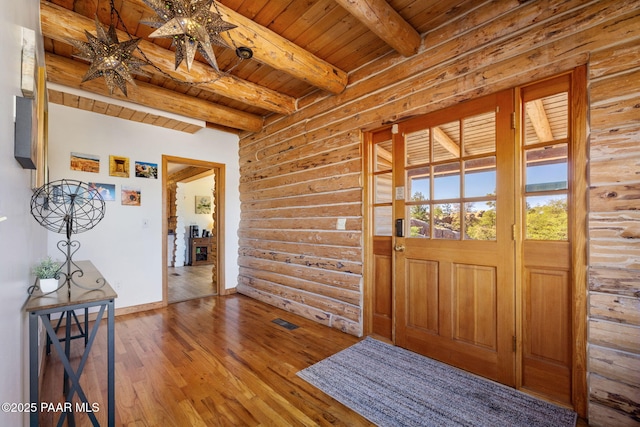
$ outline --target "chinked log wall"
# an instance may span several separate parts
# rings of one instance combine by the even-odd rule
[[[471,98],[544,78],[589,63],[591,159],[590,169],[589,258],[589,334],[589,417],[591,425],[636,425],[640,412],[640,317],[639,313],[640,241],[640,104],[640,0],[546,0],[532,1],[502,0],[487,2],[458,19],[446,22],[425,34],[424,47],[418,55],[407,59],[395,54],[384,57],[350,74],[350,84],[342,94],[329,97],[318,94],[301,101],[297,113],[270,121],[261,132],[243,137],[240,142],[241,186],[240,262],[239,292],[355,335],[363,333],[363,192],[361,130],[371,129],[414,115],[428,113]],[[336,230],[337,218],[346,218],[346,231]]]

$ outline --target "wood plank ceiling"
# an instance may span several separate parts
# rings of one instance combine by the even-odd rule
[[[42,0],[41,5],[41,20],[46,56],[47,81],[56,85],[49,93],[50,102],[58,103],[191,132],[198,131],[199,126],[135,111],[129,108],[90,99],[77,95],[77,89],[197,119],[208,126],[239,133],[259,131],[268,116],[293,114],[307,97],[330,96],[341,93],[348,83],[349,74],[380,57],[390,54],[412,56],[420,50],[424,34],[460,14],[466,13],[478,5],[476,0],[224,0],[217,2],[217,7],[224,20],[239,27],[221,35],[232,48],[213,46],[221,73],[216,72],[199,54],[189,72],[184,62],[176,71],[174,65],[175,59],[170,40],[147,37],[155,29],[139,22],[156,15],[142,0],[111,0],[118,14],[111,14],[110,0]],[[144,67],[149,77],[135,76],[137,86],[128,85],[128,98],[116,90],[111,96],[102,78],[80,83],[88,67],[87,63],[72,57],[73,51],[68,39],[86,41],[85,30],[96,35],[95,20],[96,15],[105,28],[112,22],[116,24],[121,42],[132,36],[143,38],[138,47],[154,65]],[[240,60],[234,49],[240,46],[250,47],[253,51],[253,58]]]

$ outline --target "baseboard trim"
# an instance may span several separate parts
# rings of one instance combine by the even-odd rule
[[[119,308],[115,308],[114,316],[127,315],[156,309],[166,307],[168,304],[162,301],[155,302]],[[236,288],[230,288],[225,290],[219,295],[224,296],[235,294],[237,293]],[[89,321],[95,321],[97,317],[98,312],[89,313]],[[84,321],[84,316],[76,312],[78,316],[79,321]]]
[[[120,308],[116,308],[114,314],[116,316],[129,314],[141,312],[160,308],[165,307],[167,304],[161,301],[156,302]],[[91,314],[90,317],[91,320]]]

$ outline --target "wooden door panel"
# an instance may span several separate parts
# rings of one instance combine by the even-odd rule
[[[485,266],[462,264],[453,264],[453,286],[455,290],[454,299],[455,308],[453,313],[454,325],[454,339],[468,342],[474,345],[484,347],[495,351],[497,346],[497,291],[496,268],[492,266]]]
[[[522,382],[521,389],[529,391],[538,394],[542,394],[559,402],[567,404],[571,404],[570,397],[572,391],[571,384],[571,371],[565,366],[546,362],[539,359],[528,359],[522,369]]]
[[[525,293],[525,303],[526,323],[524,356],[528,357],[544,359],[564,364],[569,362],[569,338],[568,287],[569,279],[568,272],[537,268],[528,268],[526,272]]]
[[[425,260],[407,259],[407,300],[414,302],[405,304],[408,309],[406,323],[408,327],[422,330],[437,334],[439,328],[438,315],[439,297],[438,262]]]
[[[393,315],[392,308],[392,260],[391,237],[376,237],[374,241],[373,266],[373,274],[374,278],[373,283],[372,332],[390,340],[392,339],[392,319]]]
[[[421,354],[493,380],[495,380],[507,385],[515,385],[512,378],[513,372],[505,374],[499,363],[500,357],[497,351],[480,347],[470,343],[458,340],[452,340],[450,336],[445,336],[432,333],[427,337],[425,331],[414,328],[407,328],[404,332],[404,347]]]
[[[508,362],[513,358],[510,339],[505,339],[503,330],[502,342],[499,346],[499,326],[511,332],[512,313],[505,322],[504,312],[501,320],[499,310],[500,303],[497,271],[499,264],[495,255],[489,257],[486,252],[476,250],[471,252],[453,249],[450,242],[437,242],[425,250],[425,241],[407,242],[405,256],[406,276],[403,303],[398,311],[405,314],[405,320],[397,324],[397,343],[401,346],[508,385],[514,385],[513,368]],[[513,298],[508,288],[511,284],[504,282],[502,292],[505,298]],[[438,253],[438,260],[429,260],[427,254]],[[484,244],[479,246],[496,249],[496,244]],[[496,265],[487,265],[491,260]],[[476,264],[468,264],[465,260]]]
[[[522,388],[538,393],[542,393],[556,400],[567,404],[571,403],[571,366],[572,362],[571,341],[571,300],[570,247],[569,242],[529,241],[524,243],[524,252],[523,311]]]

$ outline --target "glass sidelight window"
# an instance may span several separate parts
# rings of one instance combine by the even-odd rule
[[[373,224],[375,236],[392,236],[392,181],[392,143],[390,131],[383,131],[373,134],[373,193]]]
[[[531,240],[568,240],[568,156],[568,125],[569,121],[568,92],[564,91],[552,95],[537,97],[533,99],[525,99],[523,115],[524,120],[523,137],[524,144],[523,151],[525,170],[525,190],[524,199],[526,213],[525,224],[525,238]]]

